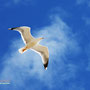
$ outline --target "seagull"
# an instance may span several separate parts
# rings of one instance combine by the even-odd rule
[[[19,49],[19,53],[21,53],[21,54],[28,50],[29,49],[30,49],[36,52],[41,56],[42,60],[45,70],[47,69],[49,58],[49,53],[48,48],[39,44],[39,42],[43,39],[45,39],[43,37],[37,38],[35,38],[32,36],[30,30],[31,32],[31,28],[26,26],[22,26],[20,27],[10,28],[7,30],[14,30],[19,32],[20,33],[23,40],[25,44],[25,46],[24,47]]]

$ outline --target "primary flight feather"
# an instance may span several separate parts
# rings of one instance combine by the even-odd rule
[[[7,30],[15,30],[19,32],[20,32],[22,38],[25,44],[25,47],[19,49],[19,51],[21,54],[27,50],[30,49],[38,53],[40,53],[38,54],[42,57],[42,61],[45,69],[47,69],[48,64],[49,56],[48,48],[39,44],[39,42],[43,39],[45,38],[34,38],[31,34],[30,29],[31,31],[31,28],[26,26],[23,26],[21,27],[10,28]]]

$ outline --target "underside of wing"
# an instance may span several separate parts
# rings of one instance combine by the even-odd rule
[[[40,54],[41,58],[42,56],[42,61],[45,69],[47,69],[49,59],[49,55],[48,48],[39,44],[35,46],[31,49],[33,50]]]
[[[35,38],[31,35],[30,30],[24,30],[20,32],[21,34],[21,36],[25,44],[29,42]]]

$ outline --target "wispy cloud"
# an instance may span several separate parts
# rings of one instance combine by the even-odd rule
[[[17,88],[17,90],[19,90],[22,88],[24,88],[28,90],[30,88],[31,90],[34,89],[39,88],[39,90],[42,90],[44,87],[51,90],[57,88],[55,87],[59,88],[63,87],[64,83],[64,81],[68,81],[68,80],[76,77],[77,70],[77,66],[69,62],[68,58],[68,54],[71,58],[72,56],[72,55],[77,53],[79,51],[79,47],[78,44],[73,36],[73,34],[71,31],[70,27],[58,17],[56,16],[54,17],[52,17],[51,24],[52,25],[43,27],[39,30],[40,29],[35,30],[35,36],[38,37],[42,36],[46,38],[46,39],[41,41],[41,44],[47,46],[49,49],[50,57],[49,61],[49,65],[47,71],[44,70],[43,65],[41,61],[41,57],[33,51],[29,50],[23,54],[19,54],[17,50],[23,46],[22,41],[20,40],[12,41],[12,45],[10,47],[10,52],[7,52],[5,56],[3,58],[4,62],[3,63],[4,67],[0,75],[0,79],[7,80],[7,79],[12,81],[11,82],[10,86],[8,86],[9,89],[9,87],[14,89],[13,90]],[[7,87],[4,87],[6,89]],[[27,84],[27,89],[26,87]]]
[[[53,16],[57,15],[61,18],[64,19],[71,16],[70,13],[66,12],[63,8],[59,7],[55,7],[51,9],[49,13],[51,13],[51,15],[55,15]]]
[[[85,49],[87,57],[88,63],[86,64],[88,64],[86,68],[86,70],[90,72],[90,44],[89,42]]]
[[[85,4],[86,4],[86,6],[90,7],[90,0],[76,0],[76,1],[78,5]]]
[[[33,5],[31,4],[35,1],[29,0],[7,0],[9,1],[3,0],[3,3],[2,1],[1,6],[6,7],[10,7],[12,5]]]
[[[86,25],[90,25],[90,17],[83,17],[82,19],[84,20]]]
[[[76,0],[77,2],[77,4],[82,4],[88,1],[89,0]]]

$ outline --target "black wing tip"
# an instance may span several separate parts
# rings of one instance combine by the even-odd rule
[[[44,69],[47,70],[48,62],[45,64],[44,65]]]
[[[16,27],[12,28],[8,28],[8,30],[12,30],[17,28],[19,27]]]

